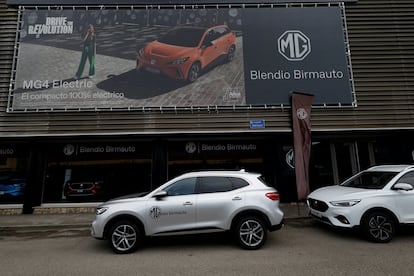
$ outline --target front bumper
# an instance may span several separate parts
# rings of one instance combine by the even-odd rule
[[[345,207],[343,208],[330,208],[323,212],[310,208],[309,209],[309,215],[314,218],[321,222],[335,227],[346,228],[352,228],[360,224],[358,222],[354,217],[354,216],[350,214],[350,208]]]
[[[95,219],[92,223],[91,228],[91,236],[97,239],[104,239],[104,227],[99,221]]]

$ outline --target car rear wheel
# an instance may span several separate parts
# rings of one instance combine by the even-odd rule
[[[197,62],[196,62],[191,65],[191,66],[188,73],[188,77],[187,79],[190,83],[195,81],[199,76],[201,67],[199,63]]]
[[[374,212],[369,214],[364,218],[362,223],[363,231],[364,235],[371,241],[381,243],[385,243],[391,241],[394,235],[395,231],[396,224],[392,217],[387,214],[383,212]]]
[[[139,229],[136,224],[130,221],[119,221],[113,225],[110,231],[109,241],[112,249],[115,253],[122,254],[126,254],[135,251],[138,246],[141,239],[141,233]]]
[[[234,59],[235,55],[235,50],[236,50],[234,45],[232,45],[229,50],[227,54],[226,61],[226,62],[230,62]]]
[[[267,236],[267,231],[262,220],[255,217],[247,217],[241,219],[237,224],[235,230],[235,235],[236,239],[241,247],[245,249],[252,250],[261,248],[264,244],[266,240]]]

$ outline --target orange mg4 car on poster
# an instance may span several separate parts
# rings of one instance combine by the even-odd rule
[[[185,80],[189,82],[194,82],[198,77],[202,70],[220,58],[224,58],[228,62],[233,60],[236,47],[236,35],[225,25],[218,25],[213,27],[183,26],[176,27],[160,38],[150,43],[139,51],[137,61],[137,70],[144,70],[153,73],[164,74],[170,78],[180,80]]]

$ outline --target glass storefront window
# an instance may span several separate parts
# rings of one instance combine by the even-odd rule
[[[27,158],[11,157],[0,156],[0,204],[19,204],[23,203],[24,194],[27,178],[26,174],[27,168]]]
[[[102,201],[128,194],[150,191],[151,181],[151,159],[118,159],[116,160],[93,160],[73,162],[69,162],[49,163],[46,174],[45,187],[43,197],[43,202],[79,202]]]
[[[151,172],[152,163],[151,154],[151,148],[147,144],[131,143],[126,142],[124,143],[87,143],[59,144],[49,148],[46,159],[46,167],[44,177],[42,203],[100,202],[111,199],[122,195],[149,191],[151,188],[152,177]]]

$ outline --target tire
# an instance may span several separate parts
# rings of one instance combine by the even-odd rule
[[[234,45],[232,45],[229,49],[229,50],[226,57],[226,61],[227,63],[232,61],[234,59],[235,55],[235,51],[236,49]]]
[[[392,240],[395,233],[396,228],[396,224],[393,218],[389,215],[383,212],[376,211],[368,214],[364,218],[362,222],[362,227],[363,233],[368,240],[379,243],[386,243]]]
[[[264,224],[262,220],[255,217],[246,217],[239,220],[234,230],[234,234],[237,241],[241,248],[249,250],[254,250],[258,249],[262,247],[266,241],[267,237],[267,231]]]
[[[119,221],[114,224],[110,230],[108,239],[111,247],[114,252],[118,254],[127,254],[135,251],[140,243],[142,238],[142,234],[136,224],[130,221]]]
[[[187,82],[188,81],[190,83],[194,82],[199,76],[201,69],[200,63],[196,62],[192,64],[188,72]]]

